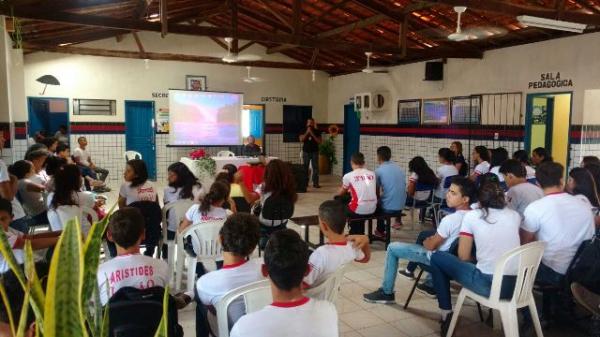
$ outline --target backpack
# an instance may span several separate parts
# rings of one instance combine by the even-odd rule
[[[293,216],[294,210],[294,203],[286,196],[280,195],[276,196],[270,195],[264,202],[260,211],[260,216],[265,220],[270,220],[271,222],[278,221],[283,221],[283,224],[287,223],[287,220]]]
[[[154,335],[160,323],[163,313],[163,298],[165,289],[162,287],[155,287],[144,289],[139,289],[131,287],[125,287],[118,290],[110,299],[108,303],[109,325],[109,337],[145,337]],[[178,323],[178,313],[173,298],[169,295],[168,322],[168,337],[183,337],[183,329]]]
[[[575,256],[568,269],[566,275],[569,285],[574,282],[579,283],[594,293],[600,293],[600,236],[598,230],[592,239],[583,241],[576,253]]]

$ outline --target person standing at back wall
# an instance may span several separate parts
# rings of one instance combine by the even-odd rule
[[[321,133],[316,127],[315,119],[309,118],[306,123],[306,129],[304,133],[300,135],[299,140],[304,144],[302,149],[303,153],[303,163],[307,173],[309,166],[312,161],[312,180],[314,188],[320,188],[319,182],[318,161],[318,156],[319,144],[322,142]]]

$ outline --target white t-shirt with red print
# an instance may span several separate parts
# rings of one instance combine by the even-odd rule
[[[22,265],[24,262],[24,253],[23,249],[14,247],[18,246],[22,247],[24,240],[22,233],[18,232],[18,231],[11,228],[7,228],[9,229],[5,233],[6,237],[14,255],[17,263]],[[10,270],[10,268],[6,260],[2,254],[0,254],[0,273],[4,273]]]
[[[134,187],[131,186],[131,182],[125,182],[120,186],[119,196],[126,199],[126,205],[139,201],[157,201],[157,192],[153,184],[147,181],[142,184]]]
[[[351,200],[348,206],[351,211],[357,214],[365,214],[363,215],[372,214],[376,209],[377,204],[376,187],[376,176],[374,172],[364,168],[358,168],[344,175],[343,180],[343,188],[349,191],[351,195]]]
[[[157,286],[164,287],[169,284],[169,267],[165,261],[138,254],[129,254],[127,255],[121,255],[101,264],[98,269],[97,277],[102,305],[108,304],[109,298],[120,289],[126,287],[133,287],[139,289],[145,289]]]
[[[210,208],[206,214],[202,214],[199,204],[193,204],[188,210],[185,215],[187,220],[194,224],[202,223],[212,221],[225,220],[229,215],[234,214],[229,210],[227,210],[221,207],[210,206]]]

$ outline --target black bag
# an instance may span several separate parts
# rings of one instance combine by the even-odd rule
[[[566,275],[569,285],[575,281],[595,293],[600,293],[600,238],[597,231],[595,236],[590,240],[583,241],[570,265]]]
[[[108,303],[109,323],[109,337],[145,337],[154,335],[160,323],[163,313],[163,298],[165,289],[161,287],[154,287],[142,290],[131,287],[126,287],[117,291],[110,299]],[[183,337],[183,329],[178,323],[178,313],[173,299],[170,295],[168,307],[168,337]]]

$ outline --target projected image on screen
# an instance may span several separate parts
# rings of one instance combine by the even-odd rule
[[[243,94],[174,90],[169,90],[169,97],[170,121],[171,125],[170,136],[170,145],[238,145],[242,143],[240,126]]]

